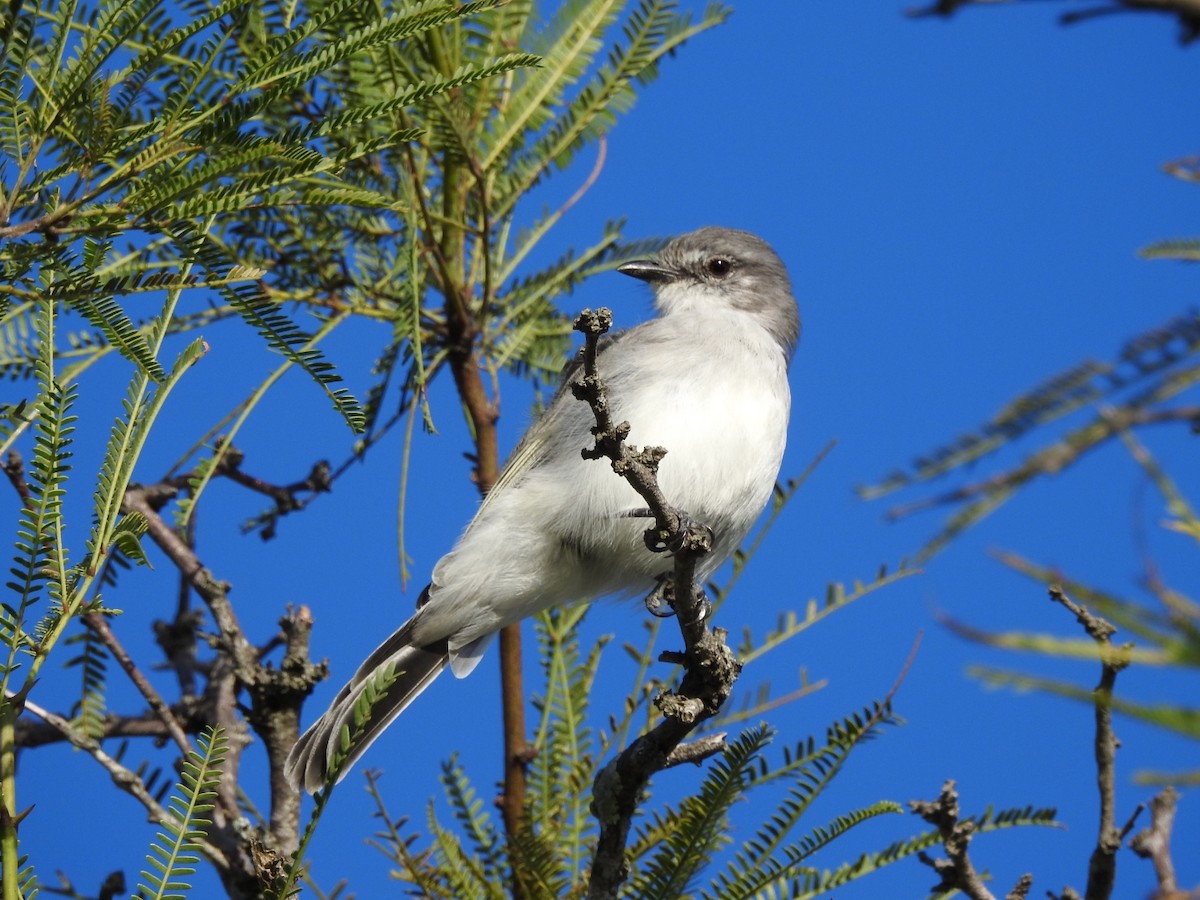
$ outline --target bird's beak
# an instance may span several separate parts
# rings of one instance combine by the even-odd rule
[[[641,259],[627,262],[617,267],[618,272],[651,283],[671,281],[678,277],[678,272],[650,259]]]

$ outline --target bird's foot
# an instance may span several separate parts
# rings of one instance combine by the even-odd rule
[[[645,597],[644,602],[647,611],[658,618],[670,618],[676,614],[674,599],[674,573],[665,573],[657,577],[657,583],[650,593]],[[698,621],[705,621],[712,611],[712,604],[707,595],[701,588],[695,587],[695,599],[698,612]]]

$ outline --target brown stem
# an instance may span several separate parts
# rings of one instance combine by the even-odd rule
[[[181,752],[187,753],[191,746],[180,723],[166,702],[137,666],[113,632],[107,619],[100,612],[90,612],[81,617],[84,625],[99,637],[161,721],[169,735]]]
[[[25,477],[23,460],[19,452],[14,449],[9,451],[2,466],[4,472],[26,508],[31,507],[33,502],[31,492]]]
[[[468,298],[462,294],[461,272],[452,269],[445,287],[447,335],[450,351],[448,357],[454,381],[472,430],[475,448],[474,479],[481,493],[486,494],[496,482],[500,469],[497,428],[498,412],[486,389],[475,348],[477,328]],[[504,754],[503,769],[503,789],[499,802],[506,833],[511,848],[523,825],[526,789],[526,767],[528,760],[522,674],[521,627],[513,623],[500,631],[500,667]],[[461,261],[465,250],[460,233],[443,237],[441,252],[444,259]],[[519,866],[514,865],[511,889],[514,900],[519,900],[524,895],[518,874]],[[447,184],[447,199],[452,193]]]
[[[1097,844],[1090,857],[1085,900],[1106,900],[1113,895],[1116,873],[1116,856],[1124,835],[1116,825],[1115,758],[1119,742],[1113,732],[1111,702],[1117,674],[1128,665],[1128,648],[1114,648],[1110,639],[1117,629],[1106,620],[1089,612],[1085,607],[1072,601],[1058,585],[1051,585],[1048,590],[1050,598],[1070,611],[1085,630],[1101,648],[1102,671],[1100,681],[1093,693],[1095,725],[1094,750],[1100,799],[1100,818]]]

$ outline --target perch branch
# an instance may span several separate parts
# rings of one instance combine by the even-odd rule
[[[705,720],[716,713],[729,695],[741,667],[724,641],[725,631],[706,627],[707,602],[694,581],[696,560],[712,548],[713,533],[704,525],[690,521],[685,514],[671,506],[657,484],[657,467],[667,450],[650,446],[639,451],[624,444],[631,426],[612,422],[606,389],[596,369],[597,341],[611,326],[611,310],[583,311],[574,324],[584,335],[583,374],[571,387],[575,397],[588,403],[596,420],[594,446],[582,452],[586,459],[608,458],[615,472],[623,478],[642,496],[655,523],[644,535],[649,549],[674,555],[674,574],[665,596],[676,616],[686,648],[683,653],[668,653],[663,656],[684,666],[684,675],[677,692],[661,694],[654,700],[664,718],[659,724],[633,742],[600,771],[593,786],[592,811],[599,823],[600,831],[589,884],[588,900],[614,900],[628,875],[625,848],[637,804],[652,775],[684,759],[697,761],[721,750],[720,737],[680,747],[686,736]]]

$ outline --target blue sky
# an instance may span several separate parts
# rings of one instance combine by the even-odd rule
[[[797,475],[830,440],[838,443],[787,511],[722,616],[729,630],[763,629],[834,582],[864,579],[914,553],[941,521],[937,512],[889,525],[886,501],[859,502],[852,490],[985,420],[1016,394],[1084,358],[1112,358],[1125,338],[1194,308],[1196,272],[1184,264],[1139,260],[1134,251],[1156,239],[1196,235],[1196,188],[1162,173],[1163,163],[1196,152],[1198,50],[1179,47],[1169,19],[1125,14],[1062,29],[1053,17],[1067,5],[1038,3],[967,10],[951,21],[906,19],[900,3],[742,3],[729,22],[685,48],[610,135],[602,178],[564,221],[556,246],[590,245],[607,219],[626,218],[626,237],[676,234],[707,223],[746,228],[770,240],[791,269],[806,329],[792,371],[794,410],[784,475]],[[962,642],[935,622],[940,611],[983,628],[1076,634],[1072,620],[1046,600],[1044,589],[998,566],[987,551],[1008,548],[1089,582],[1136,596],[1147,548],[1174,587],[1195,593],[1194,546],[1159,527],[1164,507],[1125,452],[1113,446],[1025,492],[928,564],[924,572],[847,609],[742,678],[748,690],[764,679],[785,692],[803,671],[830,686],[769,718],[781,741],[794,743],[888,691],[920,633],[922,645],[896,703],[908,723],[858,751],[808,826],[879,799],[934,798],[944,778],[957,778],[965,807],[1056,806],[1067,830],[1011,832],[979,840],[973,856],[1002,896],[1025,870],[1035,873],[1035,893],[1083,885],[1097,820],[1089,708],[1050,698],[986,690],[963,672],[972,661],[1019,666],[1094,685],[1096,666],[1005,657]],[[400,593],[396,550],[397,440],[342,480],[311,514],[286,521],[274,543],[237,536],[236,525],[261,505],[226,485],[214,488],[202,517],[201,556],[230,583],[247,629],[267,637],[284,603],[307,603],[317,616],[313,653],[329,658],[335,674],[310,705],[309,722],[365,653],[407,613],[427,573],[475,508],[463,430],[447,383],[433,393],[439,434],[419,436],[407,524],[416,580]],[[80,755],[61,747],[22,759],[25,796],[38,806],[22,830],[27,849],[67,871],[88,891],[113,867],[135,874],[152,834],[134,804],[113,797],[106,775]],[[486,798],[500,768],[497,694],[492,658],[468,681],[441,680],[372,750],[366,762],[384,770],[391,810],[422,821],[442,760],[458,752]],[[346,436],[318,390],[294,377],[239,443],[253,472],[268,458],[280,481],[301,476],[317,456],[340,457]],[[360,775],[349,776],[317,836],[314,860],[321,884],[346,875],[361,898],[396,895],[384,860],[362,845],[372,828]],[[267,351],[233,327],[207,336],[214,349],[183,387],[189,418],[205,425],[277,364]],[[1131,782],[1134,770],[1197,768],[1197,745],[1120,721],[1119,821],[1153,793]],[[645,287],[613,273],[560,300],[563,310],[609,304],[624,325],[649,315]],[[1144,433],[1144,439],[1193,499],[1200,497],[1193,439],[1177,428]],[[836,896],[922,897],[936,879],[913,859]],[[1143,700],[1195,700],[1195,680],[1147,668],[1122,675],[1118,692]],[[112,828],[62,856],[56,851],[80,789],[92,790]],[[917,819],[890,816],[817,861],[825,867],[922,829]],[[1174,840],[1181,884],[1200,884],[1200,863],[1183,849],[1200,843],[1195,793],[1184,793]],[[380,334],[349,335],[329,347],[333,359],[359,389]],[[595,634],[640,635],[640,609],[601,603],[588,619]],[[528,420],[529,394],[510,384],[503,395],[502,445],[510,449]],[[1149,865],[1125,852],[1120,859],[1118,896],[1144,896],[1154,885]],[[160,438],[143,479],[155,478],[196,436],[184,427]],[[587,155],[534,202],[570,195],[592,165]],[[165,612],[127,597],[123,628],[132,635]],[[658,779],[664,795],[698,782],[700,773],[670,772]],[[160,573],[129,580],[161,597]],[[1013,463],[1037,443],[1028,439],[998,461]],[[112,704],[136,700],[115,688]]]

